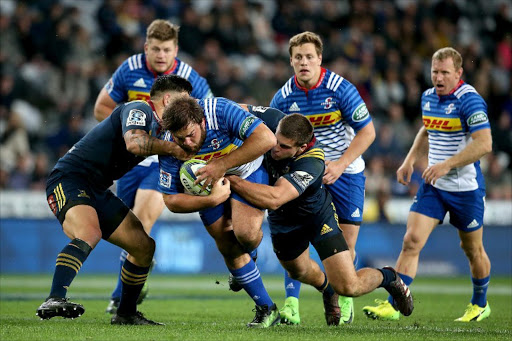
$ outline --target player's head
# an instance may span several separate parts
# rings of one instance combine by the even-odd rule
[[[147,29],[146,36],[146,40],[144,46],[144,50],[147,62],[152,70],[157,73],[163,73],[171,69],[173,65],[178,52],[178,37],[179,27],[166,20],[158,19],[152,22]]]
[[[164,75],[157,77],[151,88],[150,93],[150,98],[153,103],[157,106],[165,107],[173,100],[178,97],[183,96],[189,96],[192,91],[192,87],[191,83],[187,80],[181,77],[176,75],[171,74],[169,75]]]
[[[205,120],[203,109],[201,108],[196,99],[186,96],[175,98],[164,110],[162,121],[162,128],[170,131],[175,142],[186,151],[192,153],[197,153],[200,149],[206,137]]]
[[[294,70],[294,72],[300,85],[305,87],[310,88],[316,84],[320,76],[323,50],[323,44],[321,39],[317,34],[307,31],[292,37],[289,42],[290,63]]]
[[[308,118],[300,114],[292,114],[286,116],[280,121],[276,131],[277,144],[272,148],[271,153],[272,158],[276,160],[280,160],[298,156],[306,149],[308,144],[313,138],[313,127]]]
[[[460,80],[463,72],[462,63],[463,63],[461,54],[451,47],[446,47],[438,50],[432,55],[431,74],[431,79],[438,95],[447,95],[456,87]]]

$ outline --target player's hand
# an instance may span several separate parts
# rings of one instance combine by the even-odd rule
[[[409,185],[414,170],[412,164],[404,162],[399,168],[396,173],[397,175],[397,181],[401,184],[406,186]]]
[[[438,179],[445,175],[449,172],[451,168],[447,166],[445,162],[441,162],[426,168],[422,175],[422,177],[425,181],[425,183],[432,185],[434,185]]]
[[[210,195],[210,198],[214,200],[216,204],[217,205],[226,201],[229,197],[231,193],[230,185],[230,181],[228,179],[221,177],[212,188]]]
[[[227,170],[221,158],[216,158],[211,161],[205,166],[201,168],[195,173],[196,177],[196,181],[193,183],[197,185],[204,180],[202,187],[204,189],[206,189],[208,185],[214,186],[220,178],[222,178]]]
[[[332,184],[339,178],[344,171],[346,167],[338,161],[334,161],[326,160],[325,162],[326,166],[323,178],[323,184],[331,185]]]

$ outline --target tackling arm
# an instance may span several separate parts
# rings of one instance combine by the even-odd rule
[[[102,88],[96,100],[94,108],[94,116],[99,123],[109,116],[116,106],[117,104],[109,95],[105,88]]]
[[[190,213],[217,206],[227,200],[231,192],[230,189],[230,184],[229,180],[225,179],[222,181],[218,181],[212,189],[210,195],[206,196],[196,196],[182,193],[172,194],[163,194],[164,203],[169,210],[175,213]]]
[[[185,153],[176,143],[162,140],[149,135],[145,130],[135,129],[131,129],[125,133],[124,138],[127,150],[131,153],[139,156],[160,155],[167,155],[182,159]]]

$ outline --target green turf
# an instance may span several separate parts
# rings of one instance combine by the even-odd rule
[[[113,340],[117,341],[138,340],[345,340],[355,341],[392,340],[480,340],[512,340],[512,278],[492,278],[488,296],[492,311],[490,318],[478,323],[456,323],[454,319],[461,316],[471,296],[471,285],[468,278],[418,278],[411,287],[415,300],[415,310],[412,315],[397,322],[386,322],[369,320],[362,314],[363,305],[373,304],[374,299],[388,297],[382,288],[371,294],[355,299],[355,319],[351,325],[336,327],[326,327],[323,315],[321,297],[314,289],[304,286],[301,294],[300,307],[302,325],[298,326],[279,326],[265,330],[252,330],[244,326],[254,317],[252,301],[243,292],[235,293],[228,291],[227,275],[191,276],[150,276],[150,296],[140,307],[147,317],[165,323],[165,327],[154,327],[110,326],[109,315],[104,313],[110,291],[115,283],[115,276],[96,276],[81,274],[75,281],[68,294],[72,300],[83,304],[87,310],[83,316],[74,320],[58,318],[42,321],[35,316],[36,309],[48,293],[52,278],[48,275],[34,276],[0,275],[0,340]],[[276,303],[280,306],[284,300],[284,292],[281,278],[265,276],[264,281]]]

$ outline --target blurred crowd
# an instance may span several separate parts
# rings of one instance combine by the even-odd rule
[[[274,94],[294,72],[289,64],[288,39],[295,34],[307,30],[320,34],[324,42],[323,65],[346,78],[356,86],[371,112],[376,126],[377,139],[364,155],[367,164],[367,195],[382,204],[390,197],[413,196],[427,161],[419,164],[410,189],[397,184],[395,174],[421,124],[420,96],[430,86],[430,63],[433,52],[442,47],[451,46],[460,51],[464,59],[464,80],[474,86],[487,102],[493,133],[493,152],[481,161],[487,184],[487,198],[512,200],[512,7],[510,1],[494,0],[397,0],[393,1],[367,0],[276,1],[266,0],[204,0],[192,1],[164,0],[98,0],[84,1],[62,0],[1,0],[0,5],[0,93],[0,189],[44,189],[47,174],[58,158],[94,126],[93,108],[96,97],[115,69],[129,56],[143,51],[146,27],[156,18],[167,19],[180,26],[178,57],[193,66],[209,83],[215,95],[250,104],[268,105]]]

